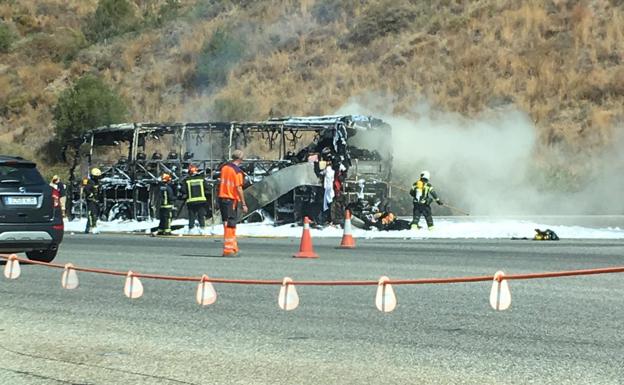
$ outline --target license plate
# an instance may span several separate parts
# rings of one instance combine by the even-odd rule
[[[37,197],[33,196],[25,196],[21,197],[15,196],[8,196],[10,197],[6,197],[6,201],[5,201],[7,205],[37,205]]]

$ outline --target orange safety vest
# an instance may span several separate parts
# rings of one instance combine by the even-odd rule
[[[233,200],[237,202],[241,200],[240,196],[239,198],[237,187],[243,187],[243,172],[239,167],[232,163],[226,163],[221,169],[221,179],[219,187],[219,198],[229,199]]]

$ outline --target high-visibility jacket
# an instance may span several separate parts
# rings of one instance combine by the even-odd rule
[[[219,198],[233,200],[237,202],[241,200],[238,193],[238,187],[242,188],[244,179],[243,172],[235,163],[226,163],[221,169],[220,183],[219,188]]]
[[[91,179],[89,179],[84,187],[84,195],[86,200],[92,202],[98,202],[100,199],[101,191],[99,182]]]
[[[207,183],[202,175],[196,175],[188,177],[183,185],[183,192],[186,197],[186,203],[203,202],[207,201],[206,195],[207,187]]]
[[[420,179],[414,183],[411,190],[410,189],[410,194],[413,198],[413,203],[427,204],[431,204],[433,200],[438,200],[437,194],[434,190],[433,186],[428,182],[427,182]]]
[[[173,207],[173,203],[174,195],[171,185],[164,183],[162,184],[161,184],[159,189],[161,201],[160,207],[163,208],[171,208]]]

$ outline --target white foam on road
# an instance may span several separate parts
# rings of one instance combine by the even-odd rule
[[[437,238],[460,239],[483,238],[487,239],[521,237],[533,238],[535,228],[543,230],[548,228],[556,232],[561,239],[624,239],[624,226],[606,226],[600,227],[600,220],[596,221],[598,227],[587,227],[578,225],[556,224],[556,219],[543,222],[537,220],[494,218],[483,217],[479,218],[453,217],[436,218],[434,230],[422,229],[418,230],[386,231],[353,229],[353,237],[365,239],[380,238]],[[274,226],[268,223],[260,223],[240,224],[237,228],[237,234],[243,236],[282,237],[301,237],[303,227],[290,225]],[[148,221],[124,221],[98,222],[98,228],[100,232],[148,232],[159,225],[157,219]],[[342,228],[332,227],[321,229],[311,229],[312,237],[340,237],[344,234]],[[86,225],[86,219],[65,222],[65,232],[83,232]],[[209,235],[223,235],[222,225],[208,226]],[[186,225],[187,221],[183,219],[174,220],[173,225]],[[174,231],[174,234],[187,234],[187,227]],[[562,219],[561,223],[570,222]]]

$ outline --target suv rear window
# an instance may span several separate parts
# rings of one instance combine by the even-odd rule
[[[13,164],[15,165],[0,164],[0,184],[18,184],[23,186],[32,185],[40,185],[45,183],[42,177],[33,164]]]

